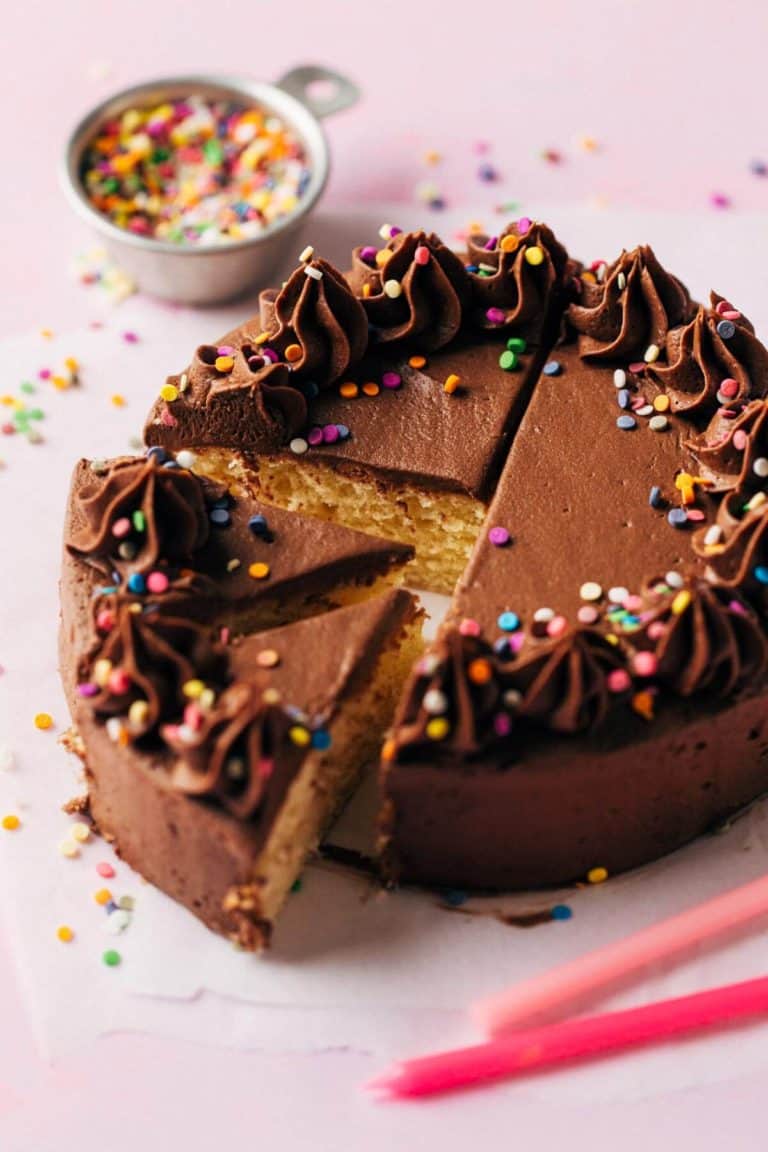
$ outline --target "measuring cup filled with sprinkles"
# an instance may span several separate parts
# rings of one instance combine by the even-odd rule
[[[65,188],[74,207],[99,233],[118,266],[145,292],[184,303],[203,304],[227,300],[268,281],[285,248],[323,192],[329,169],[329,151],[319,119],[356,102],[359,92],[348,80],[324,68],[298,67],[274,85],[212,77],[187,77],[144,84],[114,95],[87,115],[72,133],[65,155]]]

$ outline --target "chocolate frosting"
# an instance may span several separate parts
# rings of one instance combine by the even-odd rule
[[[595,628],[577,627],[558,638],[532,644],[528,654],[522,656],[514,671],[514,686],[523,694],[519,713],[557,732],[572,733],[597,727],[605,718],[610,698],[607,682],[607,673],[622,666],[620,657],[615,648]]]
[[[260,315],[227,334],[217,345],[201,345],[186,373],[168,380],[180,393],[173,402],[158,402],[147,430],[147,440],[168,445],[238,443],[258,451],[275,450],[307,424],[309,395],[330,385],[358,362],[367,348],[368,326],[364,311],[341,274],[324,260],[314,259],[299,266],[279,291],[264,291],[260,298]],[[216,367],[221,355],[226,356],[224,371]]]
[[[188,620],[151,612],[135,611],[133,606],[124,603],[117,606],[113,625],[99,646],[83,664],[78,691],[98,717],[128,717],[131,704],[145,701],[146,709],[138,722],[129,719],[124,729],[128,739],[137,739],[154,731],[161,720],[167,720],[179,714],[184,702],[182,687],[189,681],[200,680],[221,683],[225,672],[224,650],[212,643],[209,630]],[[109,668],[123,682],[99,684],[98,661],[108,662]]]
[[[562,291],[569,263],[566,251],[546,225],[535,222],[526,228],[519,222],[509,224],[497,238],[478,233],[468,236],[467,247],[470,270],[470,279],[472,295],[471,320],[481,328],[490,331],[506,331],[510,329],[529,340],[539,339],[554,300]],[[537,265],[526,258],[526,251],[533,247],[539,249],[543,258]]]
[[[722,499],[716,517],[716,524],[721,530],[720,541],[708,542],[708,529],[703,528],[694,535],[694,547],[697,554],[707,559],[710,571],[715,581],[724,588],[743,592],[763,606],[768,602],[768,585],[757,575],[768,567],[768,498],[768,478],[762,475],[758,462],[768,460],[768,400],[759,401],[759,411],[754,411],[738,481]]]
[[[238,819],[250,819],[258,812],[269,780],[278,764],[281,773],[294,772],[305,757],[307,749],[291,740],[290,731],[297,721],[281,704],[264,702],[265,679],[263,683],[236,681],[225,690],[208,713],[202,713],[193,706],[189,707],[182,725],[165,725],[162,730],[163,739],[177,755],[170,772],[170,785],[181,792],[200,797],[214,797]]]
[[[716,494],[731,491],[738,486],[744,468],[745,447],[757,424],[765,419],[766,403],[757,400],[749,403],[738,413],[731,409],[718,409],[704,433],[686,442],[686,446],[696,459],[700,474],[708,483],[710,492]]]
[[[66,544],[74,552],[88,558],[104,571],[146,573],[158,567],[160,561],[189,561],[193,553],[204,545],[208,537],[209,523],[202,483],[192,472],[178,467],[164,468],[153,457],[119,460],[102,476],[94,474],[92,482],[82,487],[77,494],[79,526],[67,536]]]
[[[704,580],[690,580],[684,590],[664,595],[661,605],[656,605],[651,626],[654,631],[659,681],[681,696],[689,697],[699,692],[710,691],[722,696],[728,696],[746,686],[768,668],[768,642],[754,614],[742,600]]]
[[[581,302],[569,305],[568,320],[579,335],[579,352],[585,359],[596,361],[629,360],[643,355],[651,344],[664,348],[669,330],[689,320],[692,308],[688,291],[682,283],[664,269],[649,246],[641,246],[629,252],[624,251],[608,269],[600,283],[583,278]]]
[[[260,314],[262,331],[270,335],[263,349],[274,349],[283,360],[287,346],[295,343],[300,348],[301,356],[290,364],[297,380],[312,380],[321,390],[329,386],[358,364],[366,350],[368,342],[368,324],[365,311],[341,273],[325,260],[314,259],[297,268],[279,291],[267,290],[260,294]]]
[[[169,406],[170,413],[177,419],[186,402],[204,403],[208,420],[215,426],[217,421],[232,419],[232,412],[245,424],[249,440],[266,448],[282,443],[285,437],[301,429],[307,419],[307,398],[297,385],[287,363],[265,361],[250,337],[247,327],[228,334],[222,346],[233,348],[234,366],[230,372],[221,374],[216,371],[215,362],[218,357],[218,346],[206,345],[199,347],[187,372],[187,392]],[[178,386],[182,378],[173,376],[169,381]]]
[[[525,721],[557,731],[570,733],[598,727],[606,715],[610,698],[606,674],[622,665],[619,653],[595,628],[576,628],[559,638],[545,641],[529,640],[520,658],[508,660],[497,654],[481,636],[464,635],[454,626],[448,626],[418,666],[407,687],[395,724],[397,755],[402,760],[453,754],[467,759],[493,751],[500,756],[513,750],[516,720]]]
[[[466,760],[495,755],[501,766],[524,742],[526,722],[566,735],[596,729],[605,721],[611,704],[633,687],[632,662],[637,651],[652,649],[657,659],[656,671],[644,684],[661,683],[680,697],[706,691],[729,696],[758,679],[768,669],[768,641],[754,612],[740,599],[700,578],[689,578],[684,589],[673,591],[661,584],[646,592],[642,631],[631,635],[607,634],[596,627],[574,627],[557,639],[525,639],[519,658],[504,659],[480,636],[464,635],[454,626],[447,627],[412,674],[395,721],[395,758],[401,762],[457,757]],[[625,688],[609,688],[609,674],[618,671],[626,673]]]
[[[416,667],[406,688],[395,723],[398,754],[402,760],[448,752],[469,758],[493,747],[502,748],[512,728],[511,710],[504,700],[504,684],[499,661],[490,646],[480,637],[464,636],[456,629],[446,629]],[[438,742],[430,733],[430,721],[442,722],[443,733]]]
[[[361,300],[371,327],[371,344],[407,343],[423,353],[445,346],[458,335],[469,296],[468,275],[459,257],[435,234],[418,231],[398,234],[389,240],[384,250],[390,254],[383,266],[371,264],[362,254],[365,250],[359,247],[353,250],[353,264],[349,279],[352,289]],[[385,287],[391,281],[399,286],[399,296],[390,296]]]
[[[670,333],[667,342],[667,364],[651,364],[649,372],[671,398],[673,410],[710,415],[718,405],[736,407],[764,396],[768,387],[768,352],[755,335],[753,326],[746,318],[732,310],[722,298],[713,292],[709,308],[699,307],[690,323]],[[721,394],[721,387],[726,380],[733,382],[731,395]],[[724,318],[718,307],[724,305],[729,317],[738,317],[735,321]],[[731,336],[720,334],[733,328]]]

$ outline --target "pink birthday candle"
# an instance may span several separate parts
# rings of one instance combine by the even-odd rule
[[[696,1031],[768,1013],[768,976],[636,1008],[524,1030],[505,1037],[474,1046],[406,1061],[367,1086],[374,1091],[392,1097],[414,1097],[449,1092],[460,1088],[527,1074],[544,1068],[664,1040]]]
[[[746,923],[768,912],[768,875],[572,961],[524,981],[498,994],[474,1004],[470,1010],[473,1017],[487,1033],[496,1034],[538,1016],[560,1014],[563,1009],[600,989],[606,988],[654,962],[667,958]]]

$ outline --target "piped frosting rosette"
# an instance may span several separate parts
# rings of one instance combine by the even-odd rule
[[[359,247],[354,250],[349,278],[351,287],[361,301],[371,327],[371,344],[376,345],[403,344],[422,352],[433,351],[447,344],[458,335],[469,298],[469,282],[468,275],[459,257],[434,234],[422,231],[406,233],[395,230],[384,248]]]
[[[690,323],[669,333],[666,348],[666,363],[658,362],[650,365],[649,373],[670,397],[673,411],[681,411],[697,415],[711,416],[720,406],[738,413],[742,405],[765,395],[768,388],[768,352],[755,335],[751,323],[725,300],[713,292],[709,309],[700,305]]]
[[[700,476],[707,482],[709,493],[719,494],[731,491],[738,486],[744,467],[745,453],[756,426],[765,419],[765,401],[754,400],[748,403],[742,408],[719,408],[702,434],[687,441],[686,446],[696,459]]]
[[[465,633],[450,625],[417,666],[404,695],[389,754],[398,760],[422,759],[448,752],[468,758],[490,752],[511,758],[526,723],[566,734],[594,729],[605,719],[613,691],[607,677],[621,667],[621,655],[597,629],[576,627],[557,637],[526,640],[518,656],[499,653],[480,636]]]
[[[262,332],[260,348],[250,357],[260,356],[266,361],[289,364],[298,381],[313,381],[321,391],[337,381],[361,360],[368,345],[368,326],[365,311],[341,273],[326,261],[312,258],[297,268],[279,291],[267,290],[260,294],[260,321]]]
[[[703,692],[725,697],[735,694],[759,678],[768,666],[768,641],[753,610],[743,597],[700,577],[690,576],[676,588],[670,588],[664,581],[652,582],[644,595],[643,629],[631,638],[637,650],[650,652],[655,662],[654,679],[678,696],[687,697]]]
[[[229,333],[218,343],[199,347],[186,373],[170,379],[160,395],[168,397],[169,419],[182,417],[194,424],[199,411],[201,443],[205,443],[204,430],[217,423],[248,430],[253,448],[272,449],[306,426],[308,401],[351,369],[362,357],[369,341],[366,314],[341,274],[326,261],[308,256],[278,291],[268,290],[260,295],[260,316]],[[186,432],[187,443],[196,442],[194,426]],[[186,395],[197,405],[183,412]]]
[[[581,299],[568,307],[568,322],[578,335],[579,351],[583,358],[598,362],[606,361],[625,362],[652,357],[664,349],[670,330],[688,321],[693,310],[690,298],[683,284],[663,268],[650,247],[642,246],[629,252],[624,251],[612,265],[599,269],[599,278],[582,277]]]
[[[104,473],[94,472],[92,481],[80,490],[75,511],[76,522],[66,540],[67,548],[89,560],[106,573],[135,574],[142,579],[165,562],[187,562],[207,542],[210,524],[202,482],[195,474],[171,461],[166,467],[154,453],[145,457],[129,458],[115,463]]]
[[[224,653],[212,640],[208,629],[189,620],[168,616],[155,611],[136,610],[137,606],[124,603],[118,606],[113,623],[97,648],[80,668],[77,694],[97,716],[106,722],[109,735],[116,743],[126,744],[154,733],[160,723],[180,714],[186,699],[213,700],[214,690],[210,684],[222,684],[226,669]]]
[[[711,576],[718,585],[734,592],[742,592],[764,612],[768,607],[768,400],[763,400],[751,408],[749,426],[744,428],[745,437],[740,474],[721,500],[714,524],[699,530],[694,537],[694,547],[697,554],[706,559]]]
[[[283,793],[312,749],[328,749],[331,736],[320,723],[311,722],[306,715],[283,704],[278,692],[268,686],[268,678],[264,676],[251,682],[236,681],[227,687],[207,711],[200,709],[194,700],[188,704],[180,723],[165,725],[162,730],[163,739],[176,755],[170,778],[171,786],[185,794],[214,799],[237,818],[243,820],[253,819],[264,807],[271,789]]]
[[[471,316],[474,324],[488,331],[511,331],[531,342],[538,340],[550,314],[553,301],[562,294],[570,275],[567,253],[546,225],[524,219],[507,226],[500,235],[471,234],[466,242],[472,298]]]

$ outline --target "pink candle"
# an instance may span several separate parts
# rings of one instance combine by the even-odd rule
[[[527,980],[472,1006],[471,1015],[487,1032],[495,1034],[538,1016],[555,1014],[599,989],[612,985],[649,964],[668,957],[750,921],[768,912],[768,876],[757,880],[561,966]]]
[[[419,1058],[399,1064],[391,1072],[369,1084],[369,1089],[393,1097],[416,1097],[453,1091],[459,1088],[521,1075],[544,1068],[659,1041],[768,1012],[768,976],[619,1012],[525,1030],[506,1037],[470,1047]]]

